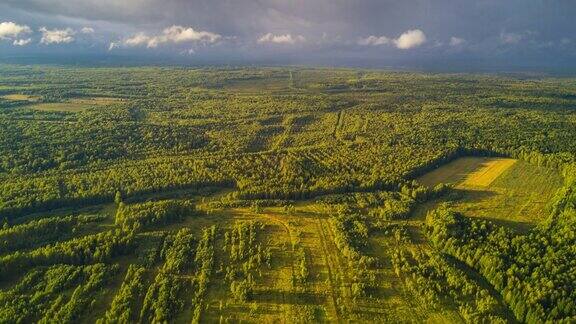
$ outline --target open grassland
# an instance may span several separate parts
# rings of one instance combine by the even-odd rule
[[[283,75],[285,76],[281,76],[269,79],[263,78],[259,78],[244,80],[236,80],[230,81],[223,85],[223,88],[227,91],[237,92],[241,94],[260,93],[263,91],[270,92],[284,92],[289,89],[290,85],[290,81],[287,75]]]
[[[419,182],[428,186],[434,186],[440,183],[453,184],[456,190],[457,200],[452,203],[456,209],[467,216],[491,219],[523,229],[542,220],[543,215],[547,215],[547,204],[563,183],[560,174],[555,170],[512,159],[500,158],[494,158],[464,157],[451,162],[419,178]]]
[[[468,189],[478,187],[487,187],[505,171],[516,163],[515,159],[479,157],[463,157],[444,165],[439,168],[428,173],[417,180],[424,185],[432,187],[440,183],[453,184],[457,188]]]
[[[28,106],[27,107],[34,110],[48,112],[82,112],[90,108],[104,106],[116,103],[121,102],[121,99],[113,98],[85,98],[81,99],[71,99],[64,102],[44,103],[39,103]]]
[[[14,101],[25,101],[34,102],[39,100],[40,98],[39,96],[35,96],[20,94],[12,94],[8,95],[5,95],[1,97],[4,99]]]
[[[509,159],[491,159],[483,163],[482,167],[473,172],[467,176],[461,184],[461,188],[484,187],[488,187],[503,173],[515,164],[517,160]]]
[[[323,256],[316,244],[312,243],[315,237],[313,232],[300,232],[301,227],[309,226],[306,220],[297,224],[294,220],[269,212],[254,213],[249,210],[227,210],[216,213],[220,217],[227,215],[235,215],[236,221],[257,221],[265,225],[258,238],[258,244],[270,249],[272,258],[271,264],[258,271],[250,301],[242,301],[234,300],[230,295],[230,283],[219,277],[209,289],[206,297],[207,309],[203,317],[206,322],[215,322],[223,319],[228,321],[267,322],[288,322],[292,319],[309,314],[316,320],[333,321],[337,318],[329,295],[325,293],[326,286],[324,280],[328,276],[322,274],[325,269],[321,263],[322,259],[315,256]],[[298,270],[297,255],[301,248],[308,263],[308,267],[311,280],[305,285],[301,284],[294,280]],[[231,262],[226,253],[221,253],[216,259],[216,269],[223,269]],[[222,249],[223,242],[217,242],[217,248]]]

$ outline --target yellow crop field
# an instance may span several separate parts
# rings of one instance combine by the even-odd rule
[[[503,158],[501,159],[487,159],[483,161],[479,168],[465,177],[464,181],[461,182],[460,186],[465,188],[468,187],[487,187],[491,185],[498,177],[515,164],[517,161],[513,159],[507,159]]]
[[[451,162],[419,178],[419,182],[427,186],[434,186],[440,183],[453,184],[461,198],[453,204],[456,209],[468,216],[485,218],[496,220],[522,230],[529,228],[536,222],[542,220],[542,215],[546,215],[547,203],[562,185],[562,179],[556,171],[509,158],[465,157]]]
[[[516,163],[515,159],[501,158],[473,157],[464,157],[451,162],[419,178],[418,181],[423,184],[432,187],[441,183],[448,183],[453,184],[457,187],[461,188],[476,187],[487,187],[504,172]]]

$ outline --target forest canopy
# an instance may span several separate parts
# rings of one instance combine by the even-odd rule
[[[306,322],[377,321],[383,322],[416,321],[515,323],[569,322],[576,319],[576,260],[576,80],[529,75],[432,74],[370,70],[303,68],[170,68],[166,67],[94,68],[0,65],[0,322],[94,322],[98,323],[268,321]]]

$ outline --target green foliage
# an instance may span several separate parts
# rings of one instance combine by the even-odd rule
[[[162,271],[172,273],[178,274],[190,271],[194,260],[194,252],[195,240],[190,230],[184,227],[183,229],[179,230],[172,240],[165,241],[164,255],[165,261]]]
[[[0,235],[0,322],[17,323],[40,322],[160,323],[181,321],[184,308],[191,322],[213,321],[210,288],[250,314],[250,320],[272,321],[259,299],[266,292],[282,306],[284,322],[350,321],[399,321],[389,308],[363,312],[383,301],[388,293],[402,293],[402,300],[415,299],[438,314],[451,309],[467,322],[503,322],[508,309],[522,323],[571,321],[576,313],[575,274],[576,137],[575,84],[573,79],[530,78],[526,79],[480,75],[452,75],[328,69],[289,68],[73,68],[0,65],[0,216],[3,220]],[[519,234],[489,222],[468,219],[444,206],[429,214],[425,222],[427,237],[420,237],[421,219],[412,219],[422,206],[457,196],[450,186],[422,187],[413,179],[462,156],[498,156],[518,158],[538,166],[559,170],[566,184],[550,203],[550,217],[527,233]],[[261,222],[220,218],[218,213],[231,211],[270,221],[283,217],[318,222],[315,230],[292,229],[291,241],[280,247],[262,239],[264,230],[272,230]],[[281,269],[288,262],[294,285],[279,292],[272,280],[291,280]],[[89,206],[105,209],[114,219],[86,214],[80,209]],[[391,272],[405,285],[382,287]],[[81,215],[52,217],[60,207]],[[219,314],[222,319],[241,320],[234,314]],[[318,296],[318,289],[330,288],[330,294]],[[209,187],[215,195],[199,197]],[[80,100],[83,109],[69,109]],[[201,210],[217,213],[203,216]]]
[[[196,250],[195,261],[197,268],[195,282],[197,288],[192,299],[192,303],[194,307],[193,323],[199,323],[203,304],[202,303],[202,298],[206,293],[208,285],[210,282],[210,277],[214,263],[214,244],[216,233],[216,226],[212,226],[209,228],[204,229]]]
[[[162,270],[157,275],[148,290],[144,299],[142,309],[140,315],[140,321],[152,323],[163,323],[171,321],[182,308],[184,304],[181,294],[184,288],[184,283],[182,279],[172,276]]]
[[[454,303],[462,317],[468,323],[477,323],[486,322],[490,323],[499,322],[503,323],[507,320],[500,316],[501,309],[498,301],[487,290],[483,288],[464,271],[449,262],[444,256],[437,254],[426,254],[419,252],[406,253],[402,250],[396,250],[393,255],[392,262],[397,275],[404,278],[407,286],[411,290],[418,296],[426,307],[433,309],[441,309],[450,306],[444,298],[448,297]]]
[[[354,261],[358,260],[361,256],[360,249],[365,246],[369,231],[365,218],[360,214],[352,212],[344,206],[342,206],[335,212],[338,213],[330,219],[331,224],[334,230],[335,242],[337,246],[344,256]]]
[[[165,263],[156,276],[153,283],[149,287],[146,293],[140,315],[140,321],[155,323],[163,323],[172,320],[182,309],[184,305],[181,294],[190,283],[188,280],[181,276],[176,276],[190,271],[194,260],[194,250],[195,240],[189,229],[183,228],[176,233],[173,237],[164,241],[164,247],[162,253]]]
[[[1,322],[23,323],[34,321],[43,322],[75,323],[84,315],[94,299],[94,293],[103,287],[118,270],[117,266],[110,266],[101,264],[86,266],[58,265],[45,269],[32,270],[12,289],[0,293],[0,318]],[[63,292],[79,284],[68,299]]]
[[[31,221],[27,223],[10,227],[6,227],[0,231],[0,253],[10,252],[16,250],[30,248],[45,243],[53,243],[54,241],[63,240],[69,238],[87,224],[104,221],[105,216],[97,215],[81,215],[77,216],[54,217],[36,220]]]
[[[109,261],[112,257],[128,253],[133,245],[133,233],[117,229],[73,239],[63,242],[57,243],[26,252],[22,252],[18,251],[0,258],[0,275],[5,276],[23,271],[35,266],[46,266],[60,263],[83,264],[91,262],[100,262]]]
[[[320,322],[319,316],[320,310],[318,307],[310,305],[290,305],[290,307],[287,315],[291,323],[297,323],[299,324]]]
[[[142,267],[130,265],[126,274],[123,282],[118,292],[114,297],[111,304],[104,317],[97,322],[102,323],[130,323],[136,320],[136,311],[138,303],[145,290],[144,284],[145,274],[145,269]]]
[[[496,226],[486,221],[470,220],[444,207],[428,214],[427,223],[432,241],[438,248],[452,255],[477,270],[500,292],[518,320],[523,322],[536,323],[544,321],[553,321],[568,320],[576,311],[574,302],[576,298],[573,278],[576,274],[576,258],[573,247],[576,241],[573,228],[575,224],[574,196],[570,194],[574,187],[562,191],[566,194],[558,201],[548,225],[536,228],[525,235],[515,235],[505,228]],[[553,287],[564,287],[559,291],[551,289]]]
[[[230,290],[233,297],[236,301],[241,302],[245,302],[249,299],[251,291],[250,288],[250,284],[246,281],[248,280],[243,280],[239,281],[232,281],[230,285]]]
[[[298,264],[299,266],[298,270],[299,270],[298,274],[301,282],[305,282],[308,280],[309,274],[308,262],[306,256],[304,249],[300,249],[297,255]]]
[[[158,202],[150,202],[138,204],[129,204],[120,203],[115,216],[115,223],[125,229],[128,230],[132,228],[144,228],[161,225],[164,225],[179,221],[195,212],[195,207],[191,202],[179,200],[167,200]]]
[[[73,292],[68,302],[64,303],[62,299],[58,299],[38,323],[51,323],[55,322],[62,323],[75,323],[79,321],[88,308],[92,303],[94,299],[94,292],[103,287],[113,274],[119,270],[117,266],[109,267],[103,264],[97,264],[86,268],[89,274],[86,282],[76,288]]]

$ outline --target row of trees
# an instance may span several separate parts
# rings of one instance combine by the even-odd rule
[[[116,265],[97,264],[92,266],[86,267],[84,271],[88,273],[87,279],[80,285],[76,287],[67,301],[63,294],[51,302],[51,306],[48,310],[38,322],[43,324],[50,323],[76,323],[82,319],[83,315],[87,312],[87,308],[93,306],[97,295],[96,293],[109,283],[113,277],[117,274],[119,267]]]
[[[18,298],[12,302],[5,297],[0,302],[6,309],[5,318],[29,318],[42,315],[38,320],[43,321],[57,318],[59,322],[68,323],[77,321],[87,307],[91,307],[98,290],[105,286],[110,278],[116,275],[117,266],[93,268],[97,271],[82,283],[80,275],[84,269],[93,269],[81,265],[97,262],[110,262],[114,256],[132,253],[137,243],[136,235],[140,230],[171,223],[195,212],[194,205],[188,200],[172,200],[125,205],[118,194],[118,209],[115,216],[116,228],[103,232],[70,239],[62,242],[53,242],[65,239],[82,226],[104,220],[105,215],[85,215],[45,218],[10,227],[6,225],[0,232],[5,242],[4,248],[17,251],[0,258],[0,273],[4,279],[30,269],[42,269],[42,266],[63,263],[75,264],[76,266],[53,266],[43,278],[41,270],[34,270],[18,284],[34,291],[34,283],[39,281],[39,289],[45,289],[45,292],[31,299],[24,296],[33,296],[19,291],[9,292]],[[143,267],[130,265],[122,286],[114,298],[107,313],[99,321],[103,323],[128,322],[141,318],[156,319],[169,318],[181,308],[180,296],[164,291],[181,291],[191,283],[177,279],[175,275],[192,272],[195,256],[195,241],[190,231],[185,229],[172,236],[168,236],[157,242],[161,244],[157,256],[164,261],[161,272],[148,290],[141,315],[137,313],[137,304],[146,292],[144,285],[145,271]],[[197,280],[205,290],[209,273],[208,265],[204,257],[208,256],[208,242],[201,240],[203,248],[197,251],[196,261],[200,266]],[[59,288],[42,288],[44,284],[51,285],[59,285],[64,289],[76,286],[69,300],[63,295],[58,296]],[[56,283],[49,276],[55,271],[61,272],[68,282],[64,284]],[[27,303],[33,305],[32,310],[37,309],[38,313],[28,312],[18,315],[14,307],[23,307]],[[31,247],[43,243],[53,243],[30,251],[21,251],[25,247]],[[214,240],[215,229],[210,229],[208,239]],[[46,294],[54,289],[54,294]]]
[[[432,169],[442,161],[466,154],[492,154],[520,156],[523,151],[505,151],[492,153],[484,150],[432,148],[412,145],[400,148],[382,147],[377,150],[365,144],[350,148],[342,148],[329,152],[321,148],[304,154],[307,165],[315,166],[309,170],[290,164],[285,164],[281,168],[294,168],[291,173],[282,173],[278,164],[288,155],[281,153],[267,153],[236,156],[222,156],[159,158],[105,167],[98,170],[84,170],[34,177],[26,176],[16,177],[0,184],[0,215],[12,217],[38,210],[98,203],[111,200],[119,189],[127,198],[159,191],[215,186],[226,187],[236,186],[238,190],[230,194],[230,201],[241,199],[280,199],[279,203],[288,199],[303,199],[333,193],[345,193],[353,191],[373,192],[379,190],[400,191],[406,196],[419,201],[428,194],[424,188],[415,187],[404,179]],[[358,160],[359,154],[371,148],[376,150]],[[347,167],[348,161],[360,164],[353,168]],[[387,217],[387,212],[383,209],[382,214]],[[419,158],[413,159],[415,153]]]
[[[449,297],[451,303],[455,304],[459,312],[467,323],[506,323],[507,321],[504,313],[504,309],[489,291],[483,288],[464,271],[452,264],[443,256],[435,252],[425,252],[413,250],[409,251],[398,247],[392,254],[392,265],[398,277],[403,279],[408,289],[416,296],[421,299],[421,303],[431,310],[450,308],[451,304],[446,303],[445,298]]]
[[[256,277],[261,275],[261,267],[266,264],[270,269],[272,256],[270,248],[264,248],[258,241],[258,237],[257,233],[264,228],[264,224],[254,221],[248,221],[244,222],[238,222],[228,231],[224,232],[224,243],[223,247],[224,251],[229,257],[228,265],[224,266],[223,263],[220,267],[225,279],[230,285],[230,291],[234,299],[240,302],[244,302],[250,299],[256,286]]]
[[[201,312],[203,308],[203,298],[206,293],[210,280],[214,264],[214,247],[217,229],[215,225],[204,229],[196,250],[195,259],[196,269],[194,281],[195,290],[192,295],[193,315],[192,323],[199,323],[201,318]]]
[[[38,266],[47,266],[61,263],[82,265],[92,263],[110,261],[113,257],[130,253],[134,244],[134,232],[129,232],[118,229],[112,229],[112,230],[77,238],[62,242],[56,243],[25,252],[18,251],[0,258],[0,276],[4,278],[9,275],[19,273]]]
[[[85,225],[102,221],[107,217],[104,215],[80,215],[76,216],[70,216],[43,218],[38,220],[33,220],[23,224],[11,226],[6,225],[0,231],[0,253],[5,253],[35,247],[42,244],[54,243],[56,241],[62,241],[70,238],[81,230]]]
[[[164,200],[162,201],[155,201],[136,204],[128,204],[120,203],[115,216],[115,224],[126,230],[155,227],[181,221],[186,217],[195,214],[195,207],[192,202],[185,200]]]
[[[126,323],[135,322],[137,319],[137,313],[138,302],[143,295],[144,295],[145,289],[144,283],[146,272],[145,268],[137,265],[130,265],[120,288],[114,297],[110,305],[103,318],[100,319],[96,322],[100,324],[115,323]]]
[[[168,237],[165,241],[161,254],[165,260],[164,264],[157,274],[152,283],[147,290],[140,313],[139,320],[145,322],[157,323],[170,322],[182,310],[184,303],[183,293],[191,284],[190,280],[180,275],[191,273],[194,260],[194,251],[197,242],[189,229],[183,228],[176,233],[172,238]]]
[[[538,165],[558,168],[564,176],[566,186],[557,192],[551,202],[550,214],[545,221],[525,235],[516,235],[509,230],[486,221],[470,220],[444,206],[427,215],[428,232],[433,242],[437,247],[461,260],[481,273],[500,292],[518,320],[533,323],[564,320],[576,316],[576,309],[573,279],[576,275],[575,255],[572,248],[576,241],[574,222],[576,218],[576,166],[573,155],[564,153],[543,155],[539,153],[520,150],[513,155]]]
[[[373,257],[367,256],[364,252],[368,244],[368,238],[371,229],[367,218],[360,213],[356,212],[347,205],[337,205],[330,219],[330,223],[334,238],[334,242],[339,250],[346,258],[348,262],[346,270],[347,274],[339,274],[343,278],[347,277],[351,279],[349,290],[354,302],[360,297],[364,297],[369,289],[375,288],[376,284],[374,273],[369,270],[373,267],[376,261]],[[345,288],[342,295],[347,296],[348,292]]]
[[[576,316],[576,298],[573,278],[576,276],[576,257],[573,247],[576,242],[574,223],[576,213],[574,209],[575,195],[570,195],[569,202],[563,210],[556,215],[551,216],[554,220],[523,235],[516,235],[506,228],[497,226],[485,221],[471,220],[444,207],[429,214],[427,218],[428,231],[434,245],[439,249],[455,257],[481,273],[500,293],[519,321],[531,323],[567,320]]]
[[[103,288],[114,276],[118,271],[118,267],[102,264],[84,266],[66,265],[56,265],[44,268],[38,268],[26,274],[22,280],[12,288],[0,292],[0,321],[7,323],[43,322],[76,323],[84,315],[95,300],[96,292]],[[66,291],[74,288],[71,296],[67,297]]]

